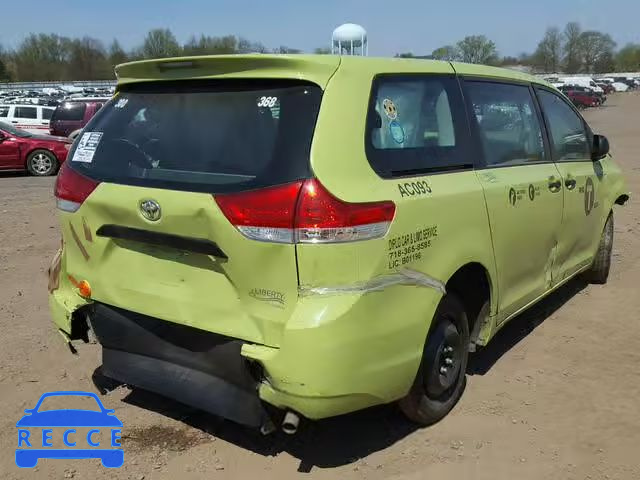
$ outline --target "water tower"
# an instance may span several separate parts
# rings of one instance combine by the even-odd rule
[[[351,23],[346,23],[336,28],[333,33],[332,38],[332,53],[341,55],[343,54],[364,56],[368,55],[368,45],[367,32],[362,26]]]

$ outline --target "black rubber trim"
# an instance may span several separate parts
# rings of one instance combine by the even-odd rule
[[[222,259],[228,259],[228,257],[220,248],[216,243],[206,239],[186,237],[123,226],[106,224],[102,226],[97,230],[96,235],[102,237],[106,237],[133,241],[172,248],[180,250],[209,255]]]
[[[266,423],[268,416],[258,395],[258,380],[251,376],[247,362],[241,355],[242,341],[184,325],[176,324],[122,309],[97,303],[91,315],[91,324],[103,349],[102,373],[108,377],[173,399],[185,404],[251,427],[260,427]]]

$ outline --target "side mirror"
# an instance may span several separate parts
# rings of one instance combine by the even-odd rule
[[[4,133],[0,132],[0,141],[1,143],[4,139],[5,140],[6,137]]]
[[[596,134],[593,138],[592,155],[592,159],[594,162],[603,159],[609,152],[610,148],[608,140],[605,136]]]

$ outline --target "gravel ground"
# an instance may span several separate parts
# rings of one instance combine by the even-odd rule
[[[15,174],[0,174],[0,423],[0,479],[44,478],[123,479],[269,478],[384,479],[452,478],[540,480],[640,479],[640,349],[640,289],[640,206],[634,197],[626,207],[616,210],[614,261],[610,280],[607,286],[586,286],[575,281],[508,325],[474,361],[475,369],[461,402],[447,418],[432,428],[417,429],[405,421],[393,407],[384,407],[312,424],[293,438],[279,435],[264,438],[243,428],[143,392],[119,388],[102,399],[123,422],[124,466],[116,471],[102,468],[98,460],[69,461],[41,460],[35,471],[18,469],[13,462],[18,436],[15,425],[25,408],[30,408],[43,392],[54,390],[95,390],[90,376],[100,362],[99,347],[82,345],[77,356],[71,355],[50,323],[47,303],[45,270],[60,241],[52,196],[53,179],[32,178]],[[640,93],[612,95],[606,106],[585,113],[594,130],[609,136],[614,156],[625,171],[632,195],[640,191]]]

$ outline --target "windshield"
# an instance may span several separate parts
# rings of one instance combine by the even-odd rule
[[[72,168],[88,176],[102,181],[210,193],[237,191],[281,184],[310,176],[309,152],[321,96],[321,88],[307,83],[286,81],[235,81],[188,82],[139,85],[126,88],[103,107],[87,126],[70,155]]]
[[[0,122],[0,130],[2,130],[14,136],[23,138],[27,138],[32,136],[32,134],[24,130],[15,127],[11,125],[4,122]]]

